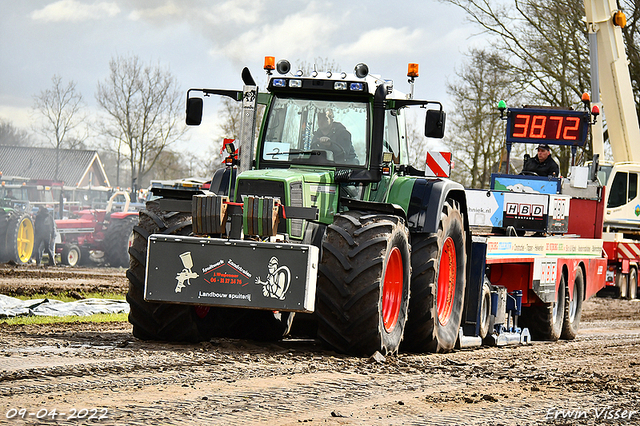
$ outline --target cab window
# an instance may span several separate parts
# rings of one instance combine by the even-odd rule
[[[607,205],[608,208],[613,208],[621,206],[627,203],[628,173],[624,172],[617,172],[612,183],[609,197]],[[636,185],[637,187],[637,180]]]
[[[636,198],[638,193],[638,174],[636,173],[629,173],[629,178],[628,193],[627,202],[629,202]]]
[[[400,157],[400,147],[398,129],[397,110],[387,110],[385,116],[385,125],[383,143],[383,151],[393,153],[393,160],[395,163],[399,163]]]
[[[365,166],[368,154],[368,103],[364,102],[332,100],[315,100],[292,98],[275,98],[269,111],[267,128],[261,159],[268,162],[289,164],[296,163],[304,164]]]

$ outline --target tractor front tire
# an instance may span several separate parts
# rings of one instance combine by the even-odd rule
[[[66,265],[74,267],[82,263],[83,259],[82,251],[78,246],[74,244],[66,245],[62,248],[61,256],[61,262]]]
[[[125,218],[112,220],[105,234],[104,245],[104,250],[105,260],[113,267],[123,267],[125,268],[129,266],[129,248],[132,242],[132,230],[138,217],[130,216]]]
[[[402,218],[390,215],[353,211],[348,211],[335,215],[333,223],[327,229],[323,242],[323,254],[319,269],[316,303],[316,314],[318,321],[318,337],[327,345],[338,352],[357,355],[370,355],[377,351],[386,354],[396,353],[402,340],[408,307],[410,271],[410,253],[408,228]]]
[[[434,234],[412,234],[412,264],[411,297],[409,308],[409,317],[405,333],[405,346],[408,350],[416,352],[449,352],[455,347],[462,318],[466,280],[466,236],[460,205],[452,199],[447,199],[443,207],[438,232]]]

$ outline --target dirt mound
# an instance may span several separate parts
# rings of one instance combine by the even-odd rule
[[[99,292],[125,294],[128,288],[128,282],[125,269],[119,268],[84,268],[59,266],[53,267],[48,266],[24,265],[0,264],[0,293],[11,296],[26,296],[50,293],[55,295],[64,294]]]

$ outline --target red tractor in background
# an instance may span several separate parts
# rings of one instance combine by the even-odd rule
[[[138,220],[138,211],[129,209],[131,205],[129,194],[123,191],[118,191],[111,196],[105,210],[91,209],[86,209],[75,212],[72,218],[56,220],[57,231],[60,237],[60,242],[56,241],[56,253],[60,254],[62,263],[71,266],[75,266],[79,264],[88,264],[93,255],[93,260],[103,257],[104,261],[114,267],[129,267],[129,256],[128,249],[131,244],[132,229]],[[119,198],[125,202],[117,203]]]

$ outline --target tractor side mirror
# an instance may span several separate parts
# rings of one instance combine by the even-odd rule
[[[426,118],[425,123],[425,136],[433,138],[443,138],[445,129],[446,113],[441,110],[427,110]]]
[[[202,120],[203,106],[203,98],[192,97],[187,99],[186,115],[186,125],[200,125]]]

